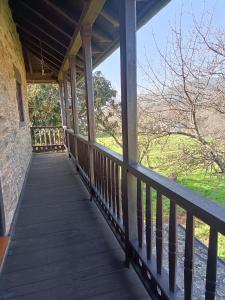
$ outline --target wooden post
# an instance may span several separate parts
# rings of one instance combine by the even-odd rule
[[[73,125],[74,133],[77,134],[79,133],[78,122],[78,115],[77,102],[76,85],[76,59],[74,55],[72,55],[69,60],[70,62],[70,68],[71,86],[71,95],[72,99],[73,115]]]
[[[71,95],[72,99],[73,117],[73,128],[75,136],[74,142],[75,146],[75,156],[76,160],[78,160],[77,141],[76,133],[77,134],[79,133],[78,116],[77,100],[76,85],[76,57],[73,55],[71,55],[69,60],[70,64],[70,68],[71,84]]]
[[[137,91],[136,68],[136,0],[125,0],[120,2],[120,47],[121,81],[122,120],[123,153],[124,166],[122,170],[122,191],[123,205],[125,212],[124,216],[126,247],[126,261],[128,265],[132,255],[130,248],[130,241],[137,240],[137,179],[127,172],[127,166],[131,163],[137,161]]]
[[[63,90],[63,82],[59,82],[60,99],[60,103],[61,113],[62,126],[66,126],[65,111],[64,99]]]
[[[90,181],[91,187],[94,183],[94,161],[93,148],[91,147],[91,143],[94,143],[96,138],[95,127],[94,104],[93,80],[92,75],[92,55],[91,38],[91,34],[92,30],[90,25],[89,25],[82,27],[81,33],[83,50],[85,66],[85,79],[86,97],[87,113],[88,129],[89,151],[89,169]]]
[[[67,83],[66,72],[64,75],[64,98],[65,108],[66,120],[66,124],[67,128],[71,128],[70,116],[69,107],[68,91]]]

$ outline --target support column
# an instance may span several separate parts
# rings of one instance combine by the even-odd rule
[[[128,266],[132,254],[129,245],[131,240],[137,240],[137,179],[127,172],[127,166],[133,162],[137,162],[137,90],[136,67],[136,0],[125,0],[120,2],[120,47],[121,81],[122,120],[123,153],[124,166],[122,173],[122,195],[124,212],[126,247],[126,259]]]
[[[96,125],[95,127],[94,105],[94,94],[93,89],[92,66],[92,57],[91,36],[92,30],[90,25],[86,26],[84,26],[81,31],[82,43],[84,57],[85,65],[85,79],[86,97],[87,113],[88,129],[89,151],[89,162],[90,182],[92,186],[94,183],[94,165],[93,148],[91,147],[91,143],[95,142],[96,136],[96,131],[95,133]]]
[[[77,134],[79,133],[78,120],[78,113],[77,102],[76,85],[76,57],[73,55],[71,55],[69,60],[70,64],[70,68],[71,86],[71,96],[72,100],[73,116],[73,129],[75,134]]]
[[[69,60],[70,66],[71,87],[72,106],[73,120],[73,128],[75,136],[74,138],[75,152],[75,158],[77,162],[78,160],[77,139],[76,134],[80,133],[79,132],[78,115],[77,99],[76,86],[76,57],[73,55],[71,55]]]
[[[66,125],[68,129],[71,128],[70,115],[69,110],[69,106],[68,91],[67,83],[66,72],[64,75],[64,95],[65,111],[66,121]]]
[[[60,98],[60,102],[61,114],[62,126],[66,126],[65,111],[64,99],[63,90],[63,82],[59,82],[59,86]]]

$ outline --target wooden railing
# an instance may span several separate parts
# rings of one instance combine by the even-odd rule
[[[33,152],[39,152],[58,151],[63,151],[65,147],[64,146],[64,131],[62,126],[34,126],[32,127],[31,128],[31,135]]]
[[[218,233],[225,235],[225,209],[213,202],[152,171],[136,163],[130,164],[126,171],[136,177],[137,191],[137,213],[136,217],[137,229],[137,240],[127,240],[126,236],[129,232],[127,207],[123,200],[123,183],[121,172],[125,168],[122,156],[96,143],[91,144],[83,137],[79,135],[74,135],[72,131],[66,130],[68,150],[82,176],[89,187],[95,201],[124,250],[129,252],[130,261],[147,289],[154,299],[192,299],[193,280],[195,235],[194,230],[195,217],[209,225],[209,240],[206,272],[205,299],[209,300],[215,299],[216,289]],[[179,266],[183,271],[183,287],[177,285],[178,240],[177,236],[178,226],[178,214],[177,210],[182,208],[186,212],[185,224],[183,228],[185,243],[183,254],[183,267]],[[91,149],[94,154],[94,183],[90,184],[90,168],[89,153]],[[167,222],[163,216],[163,205],[165,201],[169,201],[169,218]],[[168,256],[168,263],[165,267],[164,256]],[[167,236],[165,223],[167,223]]]

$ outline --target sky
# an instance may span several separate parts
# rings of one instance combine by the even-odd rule
[[[203,15],[212,14],[212,24],[220,29],[225,28],[225,0],[171,0],[171,2],[165,7],[137,32],[137,81],[139,85],[146,86],[147,83],[141,70],[141,66],[144,66],[146,62],[146,55],[153,58],[155,64],[159,63],[160,58],[155,45],[154,36],[158,46],[162,49],[167,46],[168,38],[171,33],[171,27],[180,20],[181,13],[182,11],[182,28],[188,32],[193,26],[193,14],[196,20],[200,20]],[[113,87],[117,90],[120,96],[120,61],[119,48],[109,57],[94,70],[100,70],[107,79],[111,81]]]

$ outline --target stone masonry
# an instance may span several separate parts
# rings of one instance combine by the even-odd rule
[[[32,154],[29,125],[28,104],[26,94],[26,78],[24,62],[22,53],[22,49],[16,29],[7,0],[0,0],[0,182],[2,190],[6,229],[4,234],[8,233],[21,191],[25,177],[26,171]],[[19,115],[16,94],[16,89],[15,68],[17,69],[21,78],[23,104],[24,108],[25,122],[20,124],[19,119]]]

